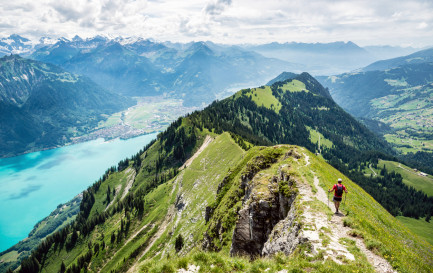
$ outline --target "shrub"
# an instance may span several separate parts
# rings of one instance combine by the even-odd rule
[[[181,234],[180,234],[176,237],[175,244],[175,248],[176,252],[178,252],[183,248],[184,244],[184,240]]]

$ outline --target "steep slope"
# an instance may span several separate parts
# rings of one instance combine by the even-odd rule
[[[103,119],[103,114],[109,114],[123,109],[132,104],[132,100],[108,92],[86,78],[69,73],[56,66],[22,58],[16,55],[0,58],[0,109],[1,113],[0,146],[0,156],[14,155],[25,152],[57,146],[68,142],[71,137],[85,133]]]

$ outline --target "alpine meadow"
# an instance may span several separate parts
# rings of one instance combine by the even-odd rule
[[[433,27],[433,3],[422,0],[394,1],[286,1],[206,0],[179,1],[81,0],[76,1],[21,0],[0,4],[0,212],[0,273],[223,273],[227,272],[274,273],[340,272],[415,273],[433,273]]]

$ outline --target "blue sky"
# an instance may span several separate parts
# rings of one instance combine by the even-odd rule
[[[292,0],[288,1],[276,0],[257,1],[247,0],[189,0],[185,1],[171,0],[37,0],[0,1],[0,36],[4,37],[16,33],[34,39],[44,36],[71,38],[77,34],[83,37],[88,37],[100,34],[118,36],[137,36],[145,38],[153,38],[160,41],[177,41],[208,40],[224,43],[265,43],[274,41],[281,42],[315,42],[352,41],[360,45],[369,45],[384,44],[421,47],[433,45],[433,1],[429,0],[360,0],[344,1],[314,0],[306,1]]]

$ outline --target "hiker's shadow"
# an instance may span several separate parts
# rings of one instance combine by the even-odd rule
[[[343,213],[339,212],[338,213],[334,213],[334,216],[342,217],[346,217],[345,216]]]

